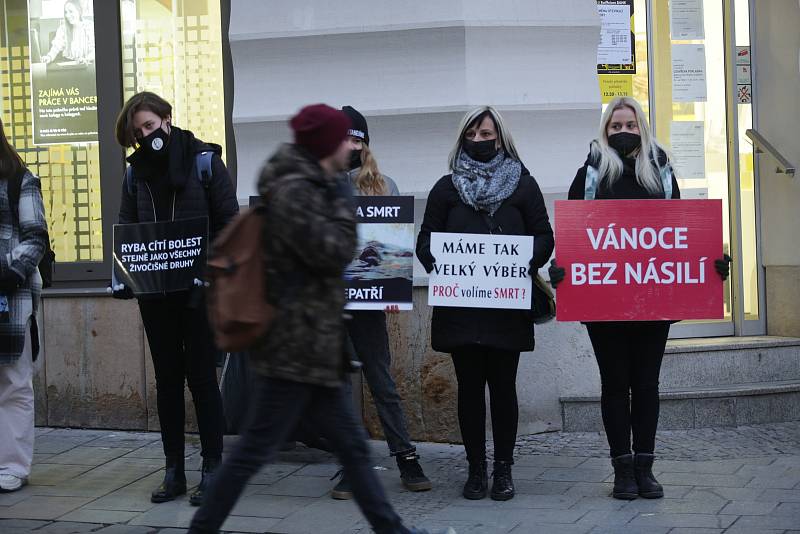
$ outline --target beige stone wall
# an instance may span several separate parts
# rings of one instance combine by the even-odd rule
[[[136,301],[121,301],[102,296],[86,297],[49,297],[42,300],[42,340],[43,352],[34,381],[36,396],[36,421],[37,425],[139,430],[158,430],[154,372]],[[196,426],[190,397],[187,390],[187,430],[194,430]]]
[[[800,337],[800,266],[766,266],[767,334],[775,336]]]

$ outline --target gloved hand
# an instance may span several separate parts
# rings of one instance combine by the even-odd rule
[[[538,271],[534,264],[533,259],[532,258],[529,262],[528,276],[529,275],[533,279],[536,275]]]
[[[730,265],[732,262],[732,258],[728,254],[724,254],[723,258],[715,260],[714,264],[716,272],[719,274],[723,281],[727,280],[729,276],[730,272]]]
[[[555,289],[564,279],[566,275],[566,272],[564,268],[557,265],[555,257],[550,263],[550,267],[548,268],[548,272],[550,279],[550,285]]]
[[[24,283],[24,279],[17,273],[13,270],[9,268],[5,275],[0,280],[0,294],[11,295]]]
[[[129,300],[135,298],[135,297],[131,289],[123,284],[118,284],[114,285],[110,285],[107,289],[107,292],[111,294],[113,298],[123,300]]]
[[[436,261],[435,257],[429,253],[427,257],[424,258],[419,256],[420,262],[428,275],[434,270],[434,265]]]

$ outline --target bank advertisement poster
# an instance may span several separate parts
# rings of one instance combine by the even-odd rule
[[[347,309],[358,310],[382,310],[389,306],[396,306],[401,310],[412,310],[414,240],[414,196],[360,196],[355,197],[358,241],[354,258],[345,271]]]
[[[533,256],[533,236],[523,236],[446,233],[432,233],[430,250],[436,260],[433,271],[429,275],[429,286],[428,303],[432,306],[510,309],[531,309],[532,280],[528,273],[530,260]]]
[[[193,287],[195,278],[202,280],[206,265],[208,244],[208,217],[202,217],[175,221],[131,224],[118,224],[113,226],[113,285],[122,284],[131,289],[136,297],[141,296],[184,291]]]
[[[723,318],[724,308],[723,295],[724,283],[714,269],[714,261],[723,256],[722,213],[721,199],[709,200],[655,200],[555,201],[556,237],[556,259],[566,271],[566,278],[557,288],[557,320],[562,321],[642,321],[665,320],[711,320]]]
[[[33,118],[33,145],[40,145],[97,141],[97,103],[93,5],[92,0],[28,0],[29,43],[31,91]]]

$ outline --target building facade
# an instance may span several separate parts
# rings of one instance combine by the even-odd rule
[[[800,283],[800,253],[793,240],[799,221],[800,185],[790,170],[800,159],[796,125],[800,121],[799,4],[793,0],[702,0],[671,3],[667,0],[556,0],[516,1],[438,0],[406,3],[360,0],[340,5],[311,0],[203,2],[124,0],[94,3],[95,39],[118,47],[97,47],[97,142],[72,142],[42,149],[33,144],[37,121],[25,122],[44,183],[51,220],[63,233],[53,231],[61,281],[44,299],[45,361],[39,376],[40,423],[126,428],[154,428],[154,385],[144,337],[135,305],[113,301],[103,293],[121,173],[123,152],[113,148],[110,125],[125,96],[143,88],[162,93],[176,104],[176,123],[227,147],[227,162],[236,169],[240,204],[254,194],[259,167],[274,148],[291,137],[285,121],[304,104],[323,101],[334,106],[353,105],[368,118],[372,148],[384,173],[396,179],[402,193],[415,196],[419,222],[429,189],[444,173],[460,117],[476,105],[491,104],[500,109],[512,130],[523,160],[543,189],[552,220],[554,200],[563,198],[596,133],[603,105],[615,94],[634,95],[645,107],[657,137],[673,151],[683,197],[722,199],[725,249],[734,257],[732,276],[725,290],[725,319],[675,325],[662,373],[664,428],[743,424],[762,421],[800,419]],[[521,359],[519,385],[521,432],[599,428],[599,376],[585,330],[578,324],[553,322],[536,329],[537,349]],[[430,350],[426,276],[418,264],[415,268],[415,309],[390,319],[394,369],[415,439],[456,440],[455,379],[449,357]],[[17,41],[53,25],[52,2],[41,0],[41,13],[24,3],[5,12],[28,24]],[[31,48],[17,51],[9,34],[7,81],[13,92],[16,54],[34,64]],[[27,98],[3,98],[6,125],[12,110]],[[363,403],[370,430],[379,431],[370,402]]]

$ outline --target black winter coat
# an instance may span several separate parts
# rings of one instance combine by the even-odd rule
[[[434,350],[451,353],[466,346],[479,345],[495,349],[519,352],[533,350],[534,346],[533,322],[529,310],[519,310],[434,307],[432,323],[432,346]],[[522,176],[516,191],[504,201],[493,217],[506,235],[534,235],[534,256],[531,261],[535,269],[543,266],[550,257],[554,247],[553,233],[542,194],[537,182],[523,166]],[[416,248],[418,258],[428,273],[432,271],[435,260],[430,251],[430,233],[435,232],[484,234],[490,234],[484,215],[464,203],[454,185],[451,175],[446,175],[435,184],[428,197],[425,213]]]
[[[134,189],[135,195],[131,195],[125,182],[123,184],[119,218],[121,224],[172,220],[174,204],[174,220],[208,216],[211,241],[238,212],[239,208],[234,187],[228,171],[220,157],[222,150],[219,145],[201,142],[191,132],[172,126],[168,146],[168,161],[162,166],[152,166],[140,148],[127,159],[133,169]],[[196,154],[212,150],[212,176],[206,187],[194,169]]]

